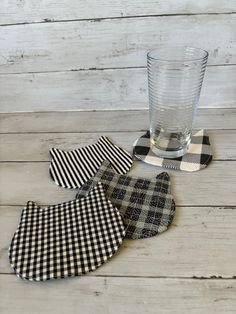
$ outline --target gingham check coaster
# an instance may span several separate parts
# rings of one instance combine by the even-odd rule
[[[98,183],[84,199],[77,199],[60,204],[41,208],[33,202],[28,202],[22,213],[20,223],[13,237],[9,250],[9,255],[10,263],[17,275],[23,279],[38,281],[76,276],[95,270],[113,256],[121,244],[125,235],[125,231],[122,218],[119,212],[105,196],[102,184]]]
[[[150,237],[164,232],[170,225],[173,219],[175,212],[175,204],[170,191],[170,180],[169,175],[165,172],[161,173],[151,180],[124,175],[121,175],[114,172],[109,161],[104,161],[98,171],[93,178],[85,183],[77,193],[77,197],[80,198],[86,196],[89,190],[100,181],[102,182],[108,198],[119,210],[124,220],[127,238],[137,239]]]
[[[133,147],[133,153],[136,158],[144,162],[149,164],[166,168],[171,168],[173,169],[186,171],[190,172],[197,171],[204,168],[209,164],[212,159],[211,148],[209,138],[206,134],[205,130],[201,130],[192,135],[192,139],[187,153],[183,156],[178,158],[171,159],[165,158],[161,158],[157,156],[151,151],[150,146],[150,135],[149,131],[134,142]]]
[[[50,153],[52,157],[49,170],[51,176],[55,183],[61,187],[75,189],[81,186],[89,179],[94,176],[103,161],[108,160],[110,161],[114,170],[118,173],[124,174],[129,171],[133,163],[132,156],[128,152],[114,144],[106,136],[101,136],[97,142],[97,143],[83,147],[70,151],[66,151],[55,148],[50,149]]]

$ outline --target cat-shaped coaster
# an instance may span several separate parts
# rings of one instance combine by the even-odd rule
[[[212,156],[210,142],[205,130],[201,130],[192,135],[192,139],[187,152],[184,156],[176,158],[171,159],[167,158],[161,158],[154,154],[150,148],[150,132],[148,131],[134,142],[133,154],[137,159],[149,164],[166,168],[169,168],[177,170],[181,170],[190,172],[197,171],[206,167],[212,161]]]
[[[95,176],[84,184],[78,192],[76,197],[80,198],[87,195],[88,191],[100,181],[102,182],[108,198],[119,210],[124,220],[127,238],[137,239],[151,237],[166,231],[173,219],[175,212],[175,204],[170,191],[170,180],[169,175],[165,172],[161,173],[151,180],[147,179],[132,177],[134,176],[121,175],[114,172],[109,161],[104,161]]]
[[[78,188],[84,184],[89,179],[94,176],[103,161],[108,159],[111,163],[113,168],[117,173],[124,174],[128,172],[131,167],[133,162],[132,157],[128,152],[114,144],[105,136],[101,136],[98,141],[94,144],[70,151],[66,151],[54,148],[50,149],[50,152],[52,159],[49,170],[52,178],[55,182],[58,185],[65,188]]]
[[[23,279],[38,281],[76,276],[95,270],[113,256],[120,246],[125,235],[125,231],[123,221],[119,212],[113,204],[107,199],[103,189],[102,183],[99,182],[84,199],[77,199],[67,202],[42,208],[38,206],[33,202],[28,202],[22,212],[20,223],[14,235],[9,248],[9,255],[10,263],[17,275]]]

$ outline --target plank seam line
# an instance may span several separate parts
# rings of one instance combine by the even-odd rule
[[[80,134],[87,135],[92,133],[93,134],[110,133],[114,134],[127,133],[137,133],[146,132],[146,129],[142,129],[138,130],[128,130],[116,131],[112,130],[92,131],[40,131],[12,132],[0,132],[0,134],[5,135],[15,135],[20,134],[18,135],[31,134],[70,134],[75,135]],[[218,128],[220,129],[214,128],[206,130],[210,132],[210,133],[214,131],[236,131],[236,129],[230,128],[231,129],[226,129]],[[231,109],[233,108],[229,108],[227,109]],[[1,112],[0,114],[1,116]]]
[[[224,206],[220,205],[177,205],[176,203],[176,207],[179,208],[190,208],[188,207],[195,208],[212,208],[217,209],[217,208],[221,210],[222,209],[236,209],[236,205],[231,206],[229,205]],[[0,204],[0,208],[3,207],[16,207],[25,206],[25,204]],[[40,202],[40,206],[50,206],[50,204],[41,204]]]
[[[73,19],[63,19],[65,20],[50,19],[46,18],[40,21],[32,22],[26,22],[10,23],[0,24],[1,27],[28,25],[37,24],[55,23],[82,22],[86,21],[91,22],[99,22],[109,20],[114,20],[133,19],[148,18],[161,17],[159,18],[166,17],[187,16],[201,16],[222,15],[235,15],[236,11],[231,11],[229,12],[221,12],[197,13],[177,13],[161,14],[139,15],[122,16],[106,17],[89,18]]]
[[[128,67],[128,66],[126,67],[114,67],[98,68],[94,67],[88,68],[77,68],[79,69],[74,68],[65,70],[61,70],[39,71],[18,72],[10,72],[12,73],[4,72],[0,73],[0,77],[2,75],[16,75],[35,74],[41,74],[60,73],[76,72],[93,71],[102,71],[117,70],[121,70],[140,69],[145,69],[148,67],[144,66],[132,66]],[[218,65],[215,66],[225,66],[230,65],[232,64],[220,64]],[[231,65],[236,65],[236,64],[233,64]],[[210,66],[214,66],[215,65],[212,65]]]
[[[109,133],[127,133],[142,132],[146,132],[146,129],[142,129],[144,130],[131,131],[127,130],[128,131],[104,131],[98,132],[100,131],[83,132],[82,131],[80,132],[72,131],[71,133],[70,131],[66,132],[42,132],[44,131],[40,132],[0,132],[0,134],[4,135],[11,134],[15,135],[17,134],[21,135],[22,134],[84,134],[84,133],[88,134],[92,134]],[[228,129],[232,131],[234,129]]]
[[[51,160],[0,160],[0,163],[47,163],[51,162]],[[227,161],[231,162],[232,161],[236,161],[236,158],[226,159],[228,158],[222,159],[223,158],[219,159],[214,159],[214,155],[212,161],[217,161],[215,162],[223,161]]]
[[[1,160],[0,163],[49,163],[51,162],[51,158],[50,160]],[[236,159],[213,159],[214,162],[220,162],[225,161],[229,162],[233,161],[232,162],[236,161]],[[134,160],[137,161],[139,160]],[[166,169],[168,170],[167,167]],[[170,168],[169,170],[171,170]]]
[[[0,132],[0,134],[5,135],[13,135],[20,134],[18,135],[31,134],[93,134],[110,133],[114,133],[112,134],[121,133],[131,133],[146,132],[146,129],[141,129],[139,130],[134,130],[114,131],[105,130],[99,131],[90,131],[85,132],[81,131],[66,131],[62,132],[58,131],[58,132],[53,131],[53,132],[48,131],[26,132]],[[215,129],[208,129],[208,131],[212,131],[216,130],[223,131],[236,131],[236,129],[231,129],[233,128],[228,129],[222,128],[224,129],[217,129],[213,128]],[[228,109],[233,109],[231,108],[230,108]]]
[[[65,110],[38,111],[16,111],[10,112],[0,111],[0,115],[10,115],[15,116],[13,115],[32,114],[44,114],[57,113],[61,114],[76,113],[99,113],[99,112],[103,113],[110,112],[112,113],[117,112],[117,109],[107,109],[105,108],[98,111],[97,111],[93,109],[90,110],[86,109]],[[236,114],[236,107],[225,107],[221,106],[223,107],[211,107],[205,108],[201,107],[198,109],[209,110],[231,110],[233,114]],[[111,132],[133,132],[146,131],[146,129],[138,129],[136,130],[132,130],[116,131],[112,130],[96,131],[86,131],[86,133]],[[133,112],[137,111],[141,112],[145,111],[148,112],[148,108],[146,107],[142,107],[138,109],[136,108],[123,109],[119,109],[120,112],[129,112],[127,111]],[[54,131],[50,133],[83,133],[81,132],[83,131],[75,131],[71,130],[73,131],[61,131],[56,132]],[[228,128],[222,127],[224,128],[210,128],[207,130],[233,130],[236,128]],[[0,134],[17,133],[22,133],[20,132],[0,132]],[[31,132],[34,133],[49,133],[51,132],[43,131],[39,131],[35,132]],[[30,132],[22,132],[25,133],[32,133]],[[222,115],[224,116],[224,112]]]
[[[20,75],[40,74],[44,74],[63,73],[78,72],[101,71],[120,70],[145,69],[148,67],[140,65],[138,66],[133,66],[127,67],[129,66],[121,67],[112,67],[98,68],[94,67],[88,68],[83,68],[63,70],[37,71],[19,72],[13,72],[7,73],[9,72],[4,72],[0,73],[0,76]],[[235,66],[236,64],[236,63],[223,63],[221,64],[208,64],[207,67],[226,67]]]
[[[86,276],[92,278],[139,278],[158,279],[174,279],[193,280],[209,280],[213,281],[228,280],[236,280],[236,276],[233,275],[232,277],[226,277],[213,275],[208,277],[209,276],[193,276],[189,277],[181,276],[148,276],[150,275],[145,276],[139,275],[141,276],[135,275],[101,275],[92,275],[90,274]],[[0,276],[1,275],[15,276],[15,273],[8,273],[0,272]]]
[[[113,113],[115,112],[119,113],[120,111],[121,113],[129,111],[132,112],[140,112],[144,111],[148,112],[148,108],[142,108],[136,109],[138,108],[130,109],[117,109],[113,108],[115,109],[103,109],[95,110],[97,109],[83,110],[85,109],[77,110],[70,110],[64,111],[66,110],[57,111],[59,110],[39,111],[25,111],[13,112],[9,112],[3,113],[5,112],[0,112],[0,114],[9,115],[19,115],[27,113],[34,114],[39,114],[58,113],[68,113],[72,112],[72,113],[76,112],[93,113],[97,113],[102,112],[100,113],[109,112]],[[215,108],[217,107],[211,108],[206,108],[200,107],[198,110],[198,115],[200,111],[204,112],[205,111],[209,111],[207,110],[214,111],[220,110],[223,112],[216,115],[224,115],[224,110],[229,111],[227,110],[232,110],[235,114],[236,112],[236,107],[229,107]],[[228,114],[228,113],[229,112],[225,113]]]

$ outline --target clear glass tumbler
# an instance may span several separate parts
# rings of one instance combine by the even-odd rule
[[[191,136],[194,117],[198,106],[200,93],[208,57],[208,52],[199,48],[187,47],[180,47],[165,47],[152,51],[147,54],[148,83],[149,99],[150,135],[151,148],[154,153],[160,157],[173,158],[182,156],[186,153],[191,140]]]

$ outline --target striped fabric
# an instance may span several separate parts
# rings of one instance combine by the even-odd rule
[[[131,167],[133,162],[132,157],[128,152],[114,144],[106,137],[102,135],[99,139],[96,144],[89,145],[81,148],[70,151],[65,151],[55,148],[50,149],[50,152],[52,159],[49,170],[52,178],[56,184],[62,187],[74,189],[81,187],[87,180],[94,176],[104,160],[109,160],[111,163],[114,170],[120,174],[124,174],[128,172]]]

